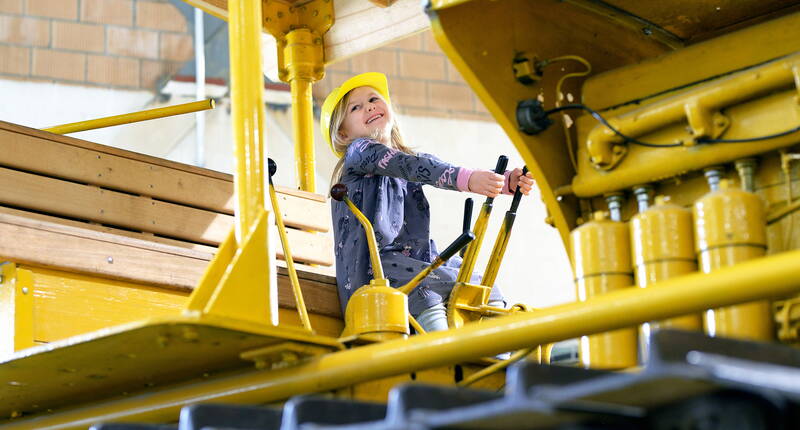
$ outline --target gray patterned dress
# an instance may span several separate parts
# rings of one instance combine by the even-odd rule
[[[429,204],[421,188],[424,184],[457,191],[456,180],[459,168],[444,162],[429,154],[410,155],[390,148],[372,139],[360,138],[353,141],[346,152],[341,183],[347,184],[349,197],[371,222],[374,228],[385,276],[394,288],[406,283],[439,254],[430,236],[430,219]],[[338,291],[343,313],[349,299],[358,288],[369,283],[373,275],[364,229],[344,202],[332,201],[332,207]],[[409,310],[414,317],[427,308],[446,301],[454,284],[462,259],[453,256],[447,264],[435,270],[409,295]],[[490,301],[503,300],[501,292],[495,286],[490,297]],[[474,273],[470,282],[477,283],[481,278]]]

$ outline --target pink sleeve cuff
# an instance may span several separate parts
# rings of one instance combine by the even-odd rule
[[[514,190],[510,190],[510,175],[512,171],[508,170],[504,173],[505,180],[502,192],[502,194],[508,195],[512,195],[514,194]]]
[[[456,184],[459,191],[465,192],[469,191],[468,182],[470,177],[474,170],[463,167],[460,167],[457,177]]]

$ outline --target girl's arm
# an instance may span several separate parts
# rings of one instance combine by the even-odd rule
[[[458,190],[457,179],[461,168],[442,161],[431,156],[407,154],[388,147],[371,139],[356,139],[347,150],[344,167],[346,174],[365,175],[371,174],[396,177],[410,181],[423,183],[445,189]]]

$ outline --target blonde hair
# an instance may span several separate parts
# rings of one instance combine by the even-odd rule
[[[350,138],[343,138],[339,133],[340,128],[346,116],[347,112],[345,108],[349,102],[352,89],[336,105],[331,115],[330,129],[330,138],[336,152],[342,154],[339,160],[335,166],[331,178],[331,185],[338,183],[341,179],[343,174],[343,168],[346,152],[351,143],[357,138],[362,137],[369,137],[377,140],[381,140],[381,130],[376,130],[371,136],[357,136]],[[415,153],[411,148],[405,145],[402,137],[396,117],[392,111],[393,124],[392,124],[390,140],[390,147],[399,151],[409,154],[414,155]],[[387,108],[391,110],[393,108],[387,102]]]

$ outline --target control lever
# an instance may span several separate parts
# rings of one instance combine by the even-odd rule
[[[442,265],[460,250],[469,244],[475,237],[473,233],[469,231],[462,233],[462,234],[442,252],[435,258],[433,262],[419,273],[407,283],[398,289],[401,292],[405,294],[410,294],[420,281],[421,281],[433,271]]]
[[[465,200],[464,215],[462,227],[462,233],[470,232],[470,228],[473,206],[473,198],[468,198]],[[462,257],[464,256],[465,248],[461,248],[460,255]]]
[[[286,229],[282,217],[282,213],[279,208],[278,201],[273,182],[273,177],[277,170],[277,164],[270,158],[268,158],[269,186],[270,199],[278,228],[279,236],[280,237],[289,276],[295,298],[300,319],[304,327],[308,330],[312,330],[311,324],[307,312],[295,267],[288,240],[286,233]]]
[[[364,228],[370,253],[373,271],[375,277],[368,286],[358,289],[349,302],[345,313],[346,327],[345,332],[358,334],[367,332],[397,331],[397,317],[401,311],[419,334],[426,332],[408,312],[407,307],[406,296],[427,276],[434,270],[443,264],[456,253],[474,239],[473,233],[468,231],[463,233],[425,268],[406,284],[396,290],[391,288],[384,276],[373,227],[369,221],[348,197],[346,184],[336,184],[331,189],[330,195],[335,200],[345,202]],[[348,317],[355,313],[362,312],[370,307],[380,307],[374,313],[375,320],[363,316],[357,321]],[[361,304],[356,306],[351,312],[351,304],[356,300]],[[383,320],[394,318],[395,324]],[[397,300],[396,295],[400,296],[403,300]],[[367,300],[363,297],[372,297]],[[375,328],[380,325],[380,329]]]
[[[475,238],[466,250],[462,264],[457,278],[457,282],[468,282],[471,278],[481,244],[487,228],[490,214],[492,210],[494,197],[487,197],[483,205],[476,221],[474,230]],[[502,175],[505,171],[508,161],[507,156],[501,155],[498,159],[494,172]]]
[[[510,209],[507,211],[490,256],[491,260],[487,266],[483,276],[481,284],[485,286],[492,287],[497,277],[508,243],[515,219],[517,210],[521,200],[522,194],[519,184],[515,191]],[[523,176],[527,174],[528,170],[525,166],[522,172]]]
[[[346,185],[339,183],[332,186],[330,194],[334,200],[345,202],[364,228],[365,232],[371,260],[374,278],[384,280],[384,275],[378,250],[373,227],[368,219],[355,205],[349,198],[347,194],[348,190]]]

